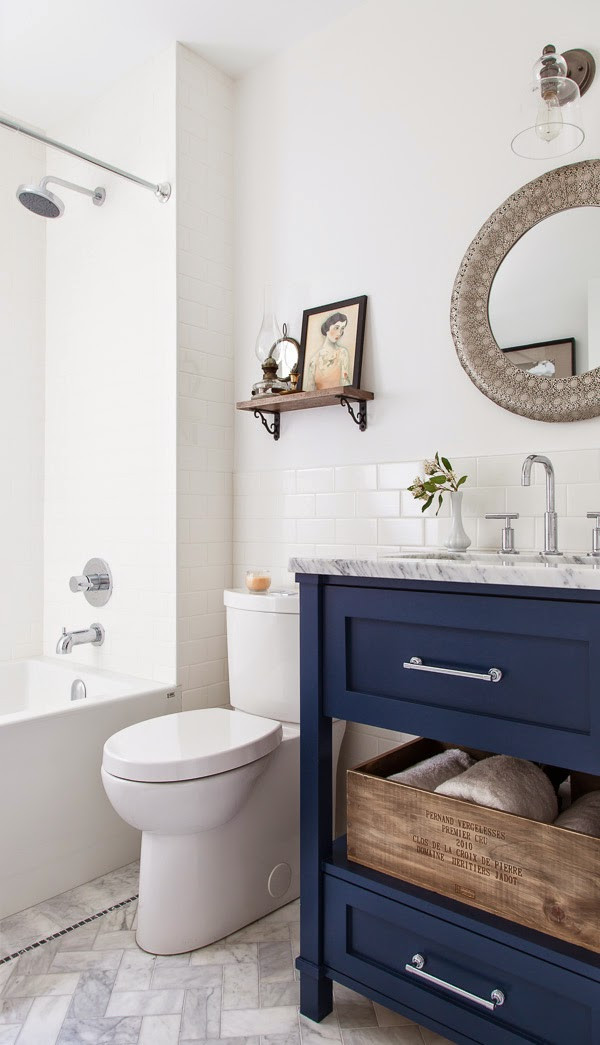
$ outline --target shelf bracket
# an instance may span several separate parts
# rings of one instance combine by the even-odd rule
[[[280,437],[280,413],[277,411],[272,414],[273,421],[270,425],[265,415],[260,409],[254,409],[254,417],[260,418],[262,424],[270,435],[272,435],[275,441],[278,441]]]
[[[340,405],[345,406],[354,423],[358,425],[361,432],[365,431],[367,427],[367,401],[351,400],[347,397],[342,395],[337,397],[339,399]],[[356,414],[351,403],[359,404]]]

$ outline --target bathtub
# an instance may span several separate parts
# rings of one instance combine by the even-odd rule
[[[0,919],[134,860],[139,857],[139,833],[128,827],[114,812],[105,795],[100,774],[103,744],[112,733],[138,721],[181,710],[181,690],[156,682],[78,665],[70,659],[39,658],[0,663]],[[86,698],[71,702],[71,683],[82,678],[87,690]]]

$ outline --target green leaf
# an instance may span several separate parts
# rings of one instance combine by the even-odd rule
[[[447,476],[443,474],[439,475],[435,475],[430,477],[430,482],[436,485],[436,486],[445,483],[447,480]]]
[[[434,494],[430,495],[426,502],[423,506],[421,510],[423,512],[425,512],[430,506],[433,500],[433,495]]]
[[[439,453],[440,452],[436,451],[434,459],[438,466],[439,467],[440,466],[440,462]]]
[[[457,484],[457,488],[459,487],[466,482],[467,478],[468,478],[466,474],[458,480]]]
[[[444,467],[448,472],[452,471],[452,467],[448,459],[442,456],[441,460]]]
[[[440,509],[441,509],[443,501],[443,494],[439,492],[438,499],[438,507],[436,513],[436,517],[438,514]]]

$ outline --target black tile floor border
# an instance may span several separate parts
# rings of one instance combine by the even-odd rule
[[[139,893],[129,898],[83,919],[62,930],[50,935],[8,955],[0,958],[0,966],[16,959],[22,955],[26,954],[79,928],[127,905],[138,899]]]

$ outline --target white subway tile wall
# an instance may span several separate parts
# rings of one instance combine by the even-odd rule
[[[407,489],[423,468],[422,460],[329,468],[245,472],[234,475],[234,584],[241,584],[246,566],[258,562],[271,569],[275,583],[290,584],[294,579],[285,566],[292,555],[356,557],[374,557],[398,553],[403,547],[442,546],[451,525],[448,497],[436,517],[434,504],[425,514]],[[520,518],[514,522],[517,547],[524,551],[543,548],[544,474],[542,467],[534,467],[531,488],[521,487],[520,479],[524,453],[452,459],[456,473],[469,475],[464,487],[463,512],[465,527],[476,549],[499,549],[503,521],[485,519],[486,513],[519,512]],[[559,516],[559,543],[562,550],[585,551],[591,549],[591,521],[586,518],[587,511],[600,510],[600,450],[548,452],[556,470],[556,503]]]
[[[178,681],[182,684],[184,710],[228,703],[227,667],[223,589],[231,585],[233,522],[233,399],[232,278],[233,84],[228,78],[180,44],[177,49],[177,197],[178,391],[178,584],[177,615]]]

